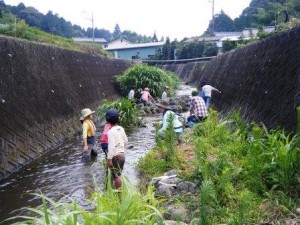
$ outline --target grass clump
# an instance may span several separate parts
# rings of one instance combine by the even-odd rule
[[[108,110],[112,108],[117,109],[120,115],[120,125],[126,127],[134,127],[138,126],[141,122],[141,108],[136,106],[133,102],[126,98],[123,98],[116,101],[103,100],[101,105],[97,108],[99,118],[105,120],[105,115]]]
[[[43,195],[37,194],[42,200],[43,204],[39,209],[27,208],[34,216],[19,216],[10,219],[18,219],[19,222],[12,223],[16,225],[23,224],[33,224],[37,225],[54,224],[75,225],[82,224],[90,225],[94,224],[111,225],[117,224],[122,225],[129,224],[133,225],[148,224],[156,224],[160,221],[162,221],[162,216],[157,207],[159,203],[154,197],[153,188],[149,187],[145,195],[141,195],[126,179],[122,179],[126,181],[122,184],[122,189],[118,191],[114,190],[109,184],[107,190],[102,193],[98,190],[93,193],[89,201],[95,210],[87,211],[84,210],[73,201],[70,203],[58,203]]]
[[[269,206],[266,211],[256,209],[264,207],[264,201],[272,202],[271,205],[276,205],[273,201],[277,202],[279,206],[276,210],[280,211],[283,215],[277,220],[282,222],[294,210],[296,205],[300,203],[299,199],[300,191],[300,155],[297,137],[280,130],[272,130],[268,131],[264,126],[261,127],[254,123],[246,126],[238,117],[238,113],[229,118],[219,119],[216,112],[211,111],[210,117],[204,122],[198,125],[193,128],[195,144],[196,168],[192,175],[196,177],[202,193],[203,191],[203,184],[210,183],[205,187],[210,189],[211,193],[215,193],[214,198],[215,205],[211,206],[212,216],[207,213],[204,214],[210,218],[202,218],[203,224],[214,224],[220,221],[229,224],[256,224],[262,221],[272,221],[271,215],[273,209]],[[279,197],[269,199],[269,193],[276,193]],[[200,209],[204,206],[200,203]]]

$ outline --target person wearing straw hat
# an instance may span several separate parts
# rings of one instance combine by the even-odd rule
[[[166,101],[167,99],[168,101],[168,97],[169,87],[167,86],[166,85],[162,94],[161,99]]]
[[[82,161],[86,161],[88,160],[90,156],[97,156],[97,152],[95,146],[95,134],[96,128],[94,123],[93,122],[93,113],[95,112],[88,108],[86,108],[81,111],[81,115],[80,120],[82,123],[82,136],[83,140],[82,155]]]
[[[179,135],[183,133],[183,127],[182,123],[179,119],[177,114],[175,112],[174,113],[170,107],[168,102],[167,101],[163,101],[161,102],[156,104],[157,107],[159,112],[163,113],[163,117],[162,126],[159,130],[158,133],[162,136],[164,136],[164,133],[167,128],[169,124],[169,117],[173,116],[173,125],[175,133],[179,136]]]

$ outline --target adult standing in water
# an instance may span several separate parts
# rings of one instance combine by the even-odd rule
[[[111,175],[114,187],[117,189],[120,189],[122,185],[122,181],[121,176],[123,169],[125,161],[125,147],[128,142],[128,139],[123,127],[122,127],[118,125],[119,121],[120,120],[118,111],[115,109],[109,109],[106,114],[106,121],[111,124],[111,128],[110,129],[107,133],[108,139],[108,148],[107,161],[106,165],[111,171]]]
[[[80,120],[82,123],[82,136],[83,140],[82,155],[82,161],[87,162],[91,155],[92,156],[97,156],[97,153],[95,145],[95,133],[96,129],[95,125],[93,121],[93,113],[96,111],[91,111],[91,109],[87,108],[86,108],[81,111],[81,115]]]
[[[222,92],[220,91],[216,88],[212,86],[207,84],[206,82],[202,82],[201,85],[203,93],[203,99],[204,99],[207,110],[209,109],[211,102],[212,91],[216,91],[220,93]]]

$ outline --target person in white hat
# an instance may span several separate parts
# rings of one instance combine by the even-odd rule
[[[166,85],[162,94],[161,99],[166,101],[167,99],[168,101],[168,97],[169,87],[167,86]]]
[[[87,161],[88,160],[90,156],[97,156],[97,152],[95,146],[95,134],[96,128],[94,123],[93,122],[93,113],[96,111],[92,111],[88,108],[86,108],[81,111],[81,115],[80,120],[82,123],[82,136],[83,140],[82,155],[82,159],[83,161]]]

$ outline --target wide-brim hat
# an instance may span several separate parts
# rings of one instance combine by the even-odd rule
[[[163,102],[157,103],[156,102],[156,106],[164,109],[171,109],[168,102],[164,101]]]
[[[92,109],[86,108],[81,111],[81,115],[80,120],[82,121],[83,120],[88,116],[96,112],[91,110]]]
[[[169,86],[165,86],[165,89],[170,89]]]

